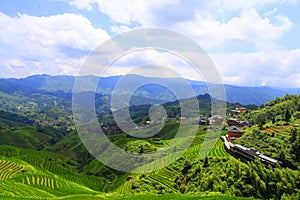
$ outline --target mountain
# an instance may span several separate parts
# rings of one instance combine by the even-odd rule
[[[269,87],[242,87],[229,85],[225,85],[226,97],[227,101],[233,103],[240,103],[245,105],[250,104],[260,105],[267,102],[279,97],[282,97],[287,94],[287,91],[281,90],[275,88]]]
[[[10,90],[14,91],[19,90],[27,93],[34,90],[61,97],[67,98],[71,98],[71,95],[76,77],[72,76],[59,76],[39,75],[36,75],[25,78],[19,79],[9,78],[11,79],[0,79],[0,91],[9,92]],[[144,101],[148,103],[164,103],[176,100],[175,96],[165,88],[154,83],[164,83],[174,86],[174,88],[181,88],[180,82],[178,78],[162,78],[146,77],[135,75],[126,75],[126,84],[130,85],[145,82],[152,83],[144,86],[135,91],[134,96],[140,98],[139,102],[137,99],[133,101],[134,105],[145,104]],[[293,94],[300,94],[300,88],[284,88],[262,87],[245,87],[229,85],[224,85],[227,101],[231,103],[252,104],[259,105],[272,100],[278,97],[281,97],[288,93]],[[96,92],[105,95],[111,96],[113,90],[116,85],[122,78],[122,76],[103,77],[98,81],[99,78],[94,76],[86,76],[85,79],[86,79],[85,83],[87,87],[92,86],[93,83],[97,83],[97,88]],[[207,86],[204,82],[188,80],[196,95],[209,93]],[[124,93],[130,93],[130,90],[125,88]],[[88,91],[92,89],[84,88]]]
[[[283,91],[289,94],[300,94],[300,88],[277,88],[278,90]]]

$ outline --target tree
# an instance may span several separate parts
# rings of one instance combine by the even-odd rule
[[[291,118],[291,112],[288,108],[285,112],[284,117],[284,121],[289,122]]]
[[[296,119],[300,119],[300,111],[296,111],[293,115],[293,118]],[[299,107],[300,107],[300,106],[299,105]]]
[[[189,171],[192,167],[192,165],[187,159],[184,163],[184,166],[182,170],[182,172],[185,176],[188,172],[188,169]]]
[[[265,113],[263,112],[262,112],[258,114],[257,117],[256,121],[259,125],[261,128],[266,122],[267,118]]]
[[[285,151],[281,151],[279,157],[279,159],[283,162],[285,162],[286,156],[284,152]]]
[[[296,141],[297,133],[297,129],[295,128],[294,127],[291,131],[291,142],[295,142]]]
[[[208,157],[205,157],[205,158],[204,162],[203,167],[208,167],[209,165]]]
[[[300,137],[299,135],[293,145],[292,149],[292,153],[295,154],[296,158],[296,159],[299,163],[300,159]]]

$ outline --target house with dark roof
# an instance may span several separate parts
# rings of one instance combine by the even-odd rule
[[[240,124],[240,120],[236,118],[228,118],[227,122],[228,126],[238,126]]]
[[[240,129],[235,126],[230,126],[228,129],[228,138],[230,141],[235,140],[241,137],[243,133]]]
[[[241,121],[240,119],[236,118],[228,118],[227,121],[228,126],[237,126],[241,127],[248,126],[249,124],[249,122],[247,121]]]

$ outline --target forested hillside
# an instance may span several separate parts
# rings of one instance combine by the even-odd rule
[[[300,95],[286,95],[285,97],[276,99],[261,106],[261,108],[251,112],[245,117],[255,125],[248,129],[242,138],[238,142],[243,145],[256,147],[265,154],[282,161],[287,166],[294,169],[299,169],[300,155]]]
[[[249,161],[233,156],[225,150],[222,140],[218,139],[204,140],[209,130],[207,125],[201,125],[192,144],[184,153],[182,157],[164,168],[148,173],[137,173],[140,169],[130,173],[119,172],[104,165],[92,157],[81,142],[73,124],[37,124],[25,116],[4,111],[0,111],[0,152],[2,156],[0,162],[0,197],[7,198],[17,197],[24,198],[57,198],[80,199],[84,198],[103,199],[133,198],[192,199],[225,199],[255,198],[260,199],[299,199],[300,195],[299,126],[299,96],[289,95],[265,104],[255,110],[251,110],[239,117],[245,120],[249,120],[251,125],[245,128],[243,136],[235,142],[250,147],[256,148],[261,152],[271,157],[282,161],[282,165],[272,166],[263,164],[259,160]],[[175,136],[179,127],[178,116],[178,102],[164,104],[173,119],[168,120],[162,130],[155,136],[145,139],[139,139],[129,136],[121,131],[110,132],[107,136],[115,145],[129,152],[138,153],[152,152],[165,147]],[[132,107],[130,109],[140,123],[145,116],[147,108]],[[203,111],[209,111],[209,96],[200,96],[198,99]],[[225,135],[227,125],[223,123],[224,129],[220,134]],[[229,104],[229,110],[240,104]],[[213,149],[207,155],[203,154],[206,149]],[[177,142],[185,142],[184,138],[176,138]],[[209,112],[204,112],[203,115],[209,117]],[[171,155],[165,159],[173,159]],[[53,115],[49,111],[47,115]]]

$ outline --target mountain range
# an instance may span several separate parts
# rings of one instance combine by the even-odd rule
[[[0,92],[8,94],[14,94],[18,93],[27,96],[31,94],[36,93],[71,99],[74,83],[77,77],[73,76],[61,76],[39,75],[34,75],[26,78],[16,79],[17,78],[0,79]],[[260,105],[276,98],[284,96],[286,94],[300,94],[300,88],[281,88],[262,86],[264,87],[248,87],[229,85],[225,84],[224,86],[226,97],[226,101],[232,103],[239,103],[244,105],[249,104]],[[139,88],[135,91],[130,103],[133,105],[150,104],[157,104],[169,102],[176,100],[175,95],[164,87],[156,84],[149,84]],[[101,78],[94,76],[87,76],[83,78],[87,81],[85,83],[88,87],[94,83],[98,83],[96,93],[106,96],[111,96],[115,86],[121,80],[122,76],[114,76]],[[180,84],[179,78],[161,78],[147,77],[136,75],[126,75],[126,83],[129,85],[143,82],[154,83],[161,83],[172,84],[176,88],[180,89],[181,85]],[[204,94],[209,93],[206,83],[201,81],[197,81],[187,80],[197,96]],[[85,90],[91,92],[92,89],[85,88]],[[132,91],[123,91],[129,93]]]

